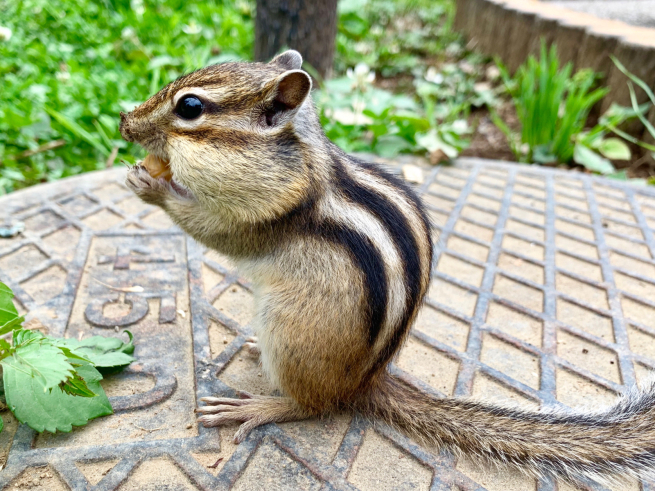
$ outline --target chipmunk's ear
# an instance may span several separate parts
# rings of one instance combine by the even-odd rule
[[[265,121],[267,126],[272,126],[277,124],[282,120],[292,116],[305,100],[311,91],[312,83],[310,76],[305,72],[301,70],[291,70],[284,73],[274,80],[272,84],[273,86],[271,91],[273,95],[265,112]]]
[[[298,51],[292,50],[288,50],[276,56],[270,63],[277,65],[288,70],[297,70],[301,68],[303,61],[302,57]]]

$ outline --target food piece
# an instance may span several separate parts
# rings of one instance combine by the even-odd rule
[[[148,154],[142,162],[142,164],[153,178],[162,178],[169,182],[172,178],[172,173],[169,166],[169,162],[166,161],[152,154]]]

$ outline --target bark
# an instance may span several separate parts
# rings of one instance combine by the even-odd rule
[[[337,0],[257,0],[257,9],[255,29],[256,38],[255,43],[255,59],[259,61],[267,61],[283,50],[291,48],[300,52],[304,61],[316,69],[322,77],[329,77],[332,71],[337,27]]]

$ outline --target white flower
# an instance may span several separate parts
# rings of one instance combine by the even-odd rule
[[[479,82],[474,84],[474,90],[476,93],[480,93],[489,91],[493,88],[489,82]]]
[[[0,26],[0,41],[8,41],[10,40],[12,36],[12,32],[10,28]]]
[[[462,60],[464,61],[459,62],[459,68],[465,73],[470,75],[474,73],[476,70],[474,66],[466,60]]]
[[[364,63],[358,63],[354,69],[349,68],[347,71],[347,77],[353,80],[353,87],[358,89],[362,91],[366,90],[367,86],[374,82],[375,78],[375,72],[371,71],[369,67]]]
[[[129,39],[133,38],[136,34],[136,31],[131,27],[125,27],[121,32],[121,37],[124,39]]]
[[[130,5],[131,9],[132,9],[138,18],[142,17],[145,12],[145,6],[143,0],[131,0]]]
[[[434,67],[429,67],[424,77],[426,81],[431,82],[438,85],[442,83],[444,79],[443,75],[437,71]]]
[[[522,153],[520,154],[526,155],[529,153],[530,149],[530,145],[526,143],[524,143],[520,145],[519,150]]]
[[[359,42],[355,44],[354,49],[356,52],[361,54],[370,52],[372,51],[371,47],[369,43],[363,42]]]
[[[500,77],[501,73],[498,67],[494,65],[490,65],[487,69],[486,71],[486,75],[487,79],[491,80],[495,80]]]
[[[66,71],[60,71],[55,74],[55,78],[60,82],[64,83],[68,81],[70,78],[70,73]]]
[[[200,33],[202,29],[194,20],[191,20],[188,25],[183,25],[182,30],[187,34],[192,35]]]

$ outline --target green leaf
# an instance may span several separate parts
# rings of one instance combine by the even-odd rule
[[[595,148],[599,150],[602,155],[609,159],[616,160],[629,160],[631,157],[631,151],[625,142],[617,138],[606,138],[597,143]]]
[[[40,385],[43,393],[53,388],[74,375],[74,369],[61,349],[51,344],[50,340],[42,337],[14,336],[14,340],[21,339],[21,343],[14,342],[15,350],[12,355],[1,360],[5,377],[10,373],[21,373],[30,378]]]
[[[14,296],[12,290],[3,283],[0,282],[0,335],[5,334],[18,327],[23,320],[23,317],[19,315],[17,310],[12,300]]]
[[[617,58],[610,54],[610,57],[619,70],[645,91],[648,96],[653,104],[655,104],[655,95],[647,84],[636,76],[627,70],[627,69]]]
[[[398,155],[401,151],[406,150],[411,148],[411,144],[401,137],[396,135],[385,135],[378,138],[374,148],[375,152],[382,157],[388,158],[392,158]]]
[[[649,134],[655,139],[655,128],[645,116],[639,111],[639,107],[634,89],[631,83],[629,81],[628,85],[630,96],[632,106],[637,115],[637,116],[640,121],[646,128]]]
[[[13,344],[15,348],[26,345],[30,342],[41,339],[45,337],[43,334],[38,331],[28,330],[24,329],[14,330],[13,337]]]
[[[1,327],[0,328],[0,335],[4,335],[13,330],[16,330],[20,328],[24,319],[25,321],[24,316],[20,316],[8,322]]]
[[[57,343],[57,346],[72,363],[75,363],[71,360],[77,360],[82,361],[93,364],[93,362],[88,358],[74,351],[69,348],[64,346],[59,346]]]
[[[84,379],[89,390],[94,393],[97,397],[78,397],[64,392],[59,386],[48,392],[43,392],[41,385],[34,379],[22,372],[14,370],[5,370],[3,378],[5,392],[8,406],[21,423],[25,423],[40,433],[46,430],[51,432],[60,431],[68,432],[72,430],[72,426],[80,426],[97,417],[112,414],[112,409],[108,399],[99,382],[103,377],[92,365],[84,364],[77,368],[77,374]]]
[[[623,181],[628,181],[629,179],[626,170],[622,170],[609,174],[607,174],[606,177],[616,180]]]
[[[533,158],[534,162],[542,164],[553,163],[557,162],[557,156],[552,154],[551,151],[550,145],[538,145],[534,147],[533,154]]]
[[[47,112],[63,126],[77,136],[98,150],[102,155],[106,155],[110,153],[110,150],[103,145],[97,138],[86,130],[75,121],[56,111],[47,107],[44,107],[45,111]]]
[[[416,134],[416,143],[429,151],[429,152],[433,152],[437,150],[441,150],[451,159],[455,158],[458,154],[458,150],[452,146],[443,141],[434,128],[428,132],[423,134]]]
[[[124,331],[129,335],[129,340],[126,344],[118,338],[110,337],[95,336],[79,341],[75,339],[60,339],[54,340],[59,347],[69,349],[74,353],[85,358],[95,365],[98,369],[109,368],[118,368],[126,366],[136,359],[130,355],[134,352],[133,335],[128,331]]]
[[[176,66],[180,65],[182,63],[181,60],[172,57],[168,55],[161,55],[153,58],[149,61],[148,65],[148,69],[151,70],[162,67],[167,65]]]
[[[574,149],[574,159],[577,163],[594,172],[605,174],[609,174],[615,172],[615,168],[610,161],[604,158],[589,148],[577,143]]]
[[[89,397],[96,397],[95,393],[89,389],[84,379],[76,372],[73,377],[64,382],[60,383],[59,387],[62,391],[66,393],[74,396]]]

